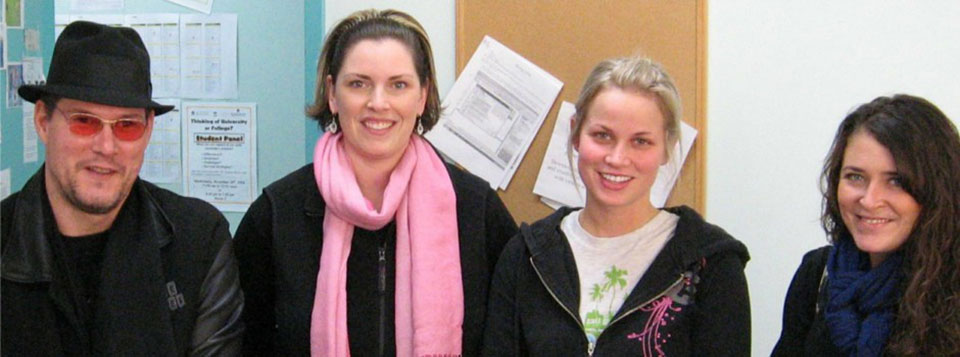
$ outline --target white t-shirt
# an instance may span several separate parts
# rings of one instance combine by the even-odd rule
[[[588,340],[593,344],[608,324],[669,239],[673,236],[679,217],[666,211],[662,210],[646,224],[636,230],[617,237],[599,238],[588,233],[581,225],[579,219],[581,210],[569,213],[562,221],[561,228],[571,246],[578,272],[581,290],[579,312]]]

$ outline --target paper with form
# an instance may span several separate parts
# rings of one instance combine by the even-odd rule
[[[132,14],[126,15],[125,22],[140,35],[149,53],[151,69],[151,79],[153,86],[153,97],[178,97],[180,80],[180,46],[179,25],[180,15],[175,13],[161,14]]]
[[[438,124],[425,136],[446,156],[487,181],[494,188],[506,188],[562,87],[563,83],[545,71],[490,37],[485,37],[443,102],[444,112]]]
[[[181,97],[191,98],[237,99],[237,14],[191,15],[180,16],[181,86]]]
[[[146,150],[143,164],[140,173],[141,178],[154,183],[176,183],[181,181],[181,107],[179,99],[155,99],[159,104],[175,106],[173,110],[162,115],[154,117],[154,125],[148,146]]]

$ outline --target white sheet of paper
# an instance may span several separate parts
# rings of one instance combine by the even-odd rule
[[[581,181],[576,167],[577,157],[574,150],[573,166],[572,170],[567,157],[567,146],[570,130],[570,121],[575,112],[573,103],[562,102],[553,132],[536,180],[533,192],[542,197],[542,201],[556,209],[558,204],[573,207],[582,207],[585,202],[586,188]],[[681,121],[681,138],[671,151],[671,159],[659,168],[657,177],[651,188],[650,201],[655,207],[663,207],[677,180],[684,161],[692,146],[698,133],[696,129]],[[579,188],[574,186],[574,179]],[[571,172],[578,173],[571,176]]]
[[[682,121],[680,123],[681,138],[671,151],[670,160],[665,164],[660,167],[657,178],[654,183],[651,189],[651,203],[656,207],[663,207],[665,204],[679,176],[684,162],[692,147],[698,133],[696,129]]]
[[[577,160],[576,154],[574,150],[573,169],[571,169],[567,155],[571,119],[576,112],[574,104],[564,101],[560,106],[551,137],[547,148],[532,192],[560,206],[583,207],[585,200],[586,189],[576,170]],[[558,208],[553,205],[548,203],[552,208]]]
[[[444,112],[437,125],[426,136],[443,154],[473,173],[488,181],[492,188],[506,188],[562,87],[563,83],[539,67],[490,37],[485,37],[443,101]]]
[[[81,20],[93,22],[105,25],[112,26],[116,27],[125,25],[124,15],[118,14],[74,14],[70,15],[68,23]]]
[[[181,77],[180,96],[186,98],[223,99],[236,99],[237,91],[237,14],[219,14],[207,15],[183,14],[180,18],[180,71]]]
[[[561,203],[553,200],[551,200],[545,197],[541,197],[540,199],[542,203],[543,203],[555,210],[560,208],[564,206],[566,206]]]
[[[22,57],[23,73],[23,84],[40,84],[45,83],[45,77],[43,73],[43,62],[42,57]]]
[[[70,0],[70,7],[71,11],[75,12],[94,11],[115,10],[119,11],[124,9],[124,0]]]
[[[55,17],[54,27],[55,35],[54,40],[58,39],[64,28],[70,23],[71,19],[70,15],[62,14],[56,14]]]
[[[180,42],[179,29],[180,15],[175,13],[157,13],[155,14],[129,14],[124,17],[126,25],[136,30],[141,37],[150,55],[151,73],[151,79],[153,86],[153,97],[178,97],[180,80]]]
[[[7,198],[11,193],[11,176],[10,169],[8,168],[6,169],[0,170],[0,200]]]
[[[159,104],[175,106],[173,110],[160,116],[155,117],[152,134],[146,150],[143,165],[140,172],[141,178],[154,183],[176,183],[180,181],[181,173],[181,115],[179,99],[155,99]]]
[[[29,52],[33,52],[34,53],[40,51],[40,47],[39,30],[31,28],[26,28],[23,33],[24,39],[24,49]]]
[[[22,109],[23,150],[23,162],[26,163],[36,162],[38,159],[38,138],[34,123],[34,104],[23,100]]]
[[[226,102],[183,102],[182,107],[183,149],[183,190],[185,195],[204,199],[222,211],[245,212],[256,196],[257,186],[257,162],[256,103]]]
[[[198,11],[202,12],[206,14],[210,14],[212,9],[213,0],[166,0],[169,2],[176,4]]]

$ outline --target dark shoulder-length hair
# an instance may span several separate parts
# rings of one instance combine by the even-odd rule
[[[363,40],[371,39],[376,40],[389,38],[403,43],[410,51],[421,86],[428,86],[425,108],[420,120],[425,132],[429,131],[436,123],[439,118],[441,109],[432,50],[426,31],[416,19],[404,12],[390,9],[382,10],[369,9],[358,11],[341,20],[329,33],[321,50],[318,65],[314,103],[308,106],[306,110],[307,115],[317,120],[322,127],[327,127],[335,118],[329,107],[328,94],[330,90],[325,83],[328,75],[335,82],[347,53],[354,45]]]
[[[901,248],[905,255],[903,297],[899,305],[897,324],[887,346],[887,352],[897,355],[960,355],[960,136],[954,124],[934,105],[925,99],[900,93],[891,97],[880,97],[855,109],[841,123],[825,162],[821,178],[823,197],[822,226],[832,242],[853,238],[842,219],[837,199],[837,191],[844,154],[851,134],[862,132],[868,134],[888,150],[893,158],[903,188],[921,207],[920,214],[910,236]]]

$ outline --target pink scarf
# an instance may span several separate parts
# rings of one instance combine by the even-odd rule
[[[361,194],[354,172],[343,147],[342,134],[325,133],[317,142],[314,157],[314,172],[320,192],[326,204],[323,226],[323,243],[311,324],[311,355],[316,356],[349,356],[346,307],[346,269],[355,225],[367,230],[378,230],[396,218],[396,246],[395,337],[398,356],[459,356],[462,352],[463,292],[460,262],[455,193],[444,164],[426,141],[414,134],[399,163],[392,172],[384,194],[380,213]]]

